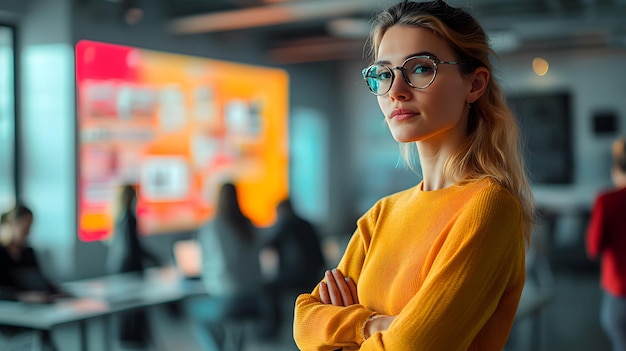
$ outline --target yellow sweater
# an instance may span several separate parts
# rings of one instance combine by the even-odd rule
[[[374,350],[411,351],[502,350],[510,333],[525,279],[524,223],[520,206],[514,195],[492,180],[484,180],[457,185],[441,190],[424,192],[421,185],[383,198],[358,220],[357,227],[338,266],[343,273],[356,281],[360,304],[346,307],[320,304],[318,285],[311,294],[301,294],[295,303],[294,339],[301,350]],[[374,314],[398,315],[387,331],[373,335],[364,342],[362,332],[365,321]]]

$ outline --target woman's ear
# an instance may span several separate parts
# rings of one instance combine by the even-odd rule
[[[472,103],[479,99],[482,95],[486,89],[490,79],[490,73],[488,69],[484,67],[480,67],[475,69],[473,73],[469,76],[472,78],[471,83],[471,88],[468,93],[467,100],[468,103]]]

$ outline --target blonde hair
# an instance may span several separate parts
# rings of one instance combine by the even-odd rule
[[[614,164],[622,173],[626,173],[626,138],[622,137],[623,138],[616,139],[613,144],[613,158]]]
[[[517,121],[506,102],[504,94],[491,73],[485,93],[471,105],[468,119],[467,140],[449,157],[444,166],[444,178],[456,182],[472,181],[487,178],[494,179],[513,194],[518,200],[522,208],[525,224],[525,239],[529,242],[535,215],[535,204],[523,161]],[[487,36],[478,21],[465,11],[448,5],[443,1],[419,2],[404,1],[380,13],[377,17],[369,40],[372,59],[376,59],[382,37],[389,28],[395,25],[403,25],[429,29],[444,40],[454,51],[457,56],[456,60],[465,63],[460,66],[463,74],[469,74],[479,67],[483,67],[492,72],[490,56],[495,54],[488,44]],[[415,143],[400,144],[402,156],[411,168],[413,150]]]

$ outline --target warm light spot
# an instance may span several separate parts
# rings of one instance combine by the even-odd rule
[[[532,64],[533,70],[538,76],[542,76],[546,75],[549,69],[549,65],[547,61],[545,59],[538,57],[537,57],[533,59]]]

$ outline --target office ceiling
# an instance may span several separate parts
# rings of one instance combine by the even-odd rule
[[[262,42],[271,57],[278,63],[289,63],[363,58],[363,43],[369,29],[368,21],[374,13],[397,0],[159,0],[165,12],[164,16],[170,31],[178,35],[194,35],[202,33],[231,33],[242,35],[252,35]],[[501,54],[531,49],[544,50],[564,50],[576,47],[616,47],[626,49],[626,0],[449,0],[450,5],[467,7],[480,20],[491,37],[494,46]]]

